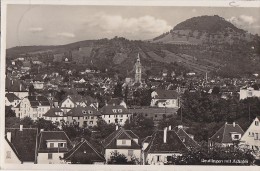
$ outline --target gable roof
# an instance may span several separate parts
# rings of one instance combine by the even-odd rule
[[[146,153],[177,153],[175,152],[180,153],[188,149],[185,145],[181,140],[179,136],[177,135],[175,131],[171,130],[167,130],[167,136],[166,143],[163,142],[164,130],[156,130],[152,136],[152,139],[148,146],[145,150]]]
[[[109,115],[113,114],[114,115],[119,114],[117,115],[124,114],[131,114],[131,112],[123,106],[119,105],[107,105],[103,106],[100,110],[100,112],[104,115]],[[117,110],[114,110],[115,109]]]
[[[66,133],[63,131],[41,131],[38,137],[38,152],[40,153],[57,152],[67,152],[72,148],[72,144]],[[46,145],[47,140],[66,140],[67,144],[67,147],[65,148],[47,148],[47,143]]]
[[[60,108],[59,108],[51,108],[44,114],[43,115],[43,116],[48,117],[62,117],[67,115],[65,114],[64,113]],[[62,115],[61,116],[56,114],[56,112],[62,112]]]
[[[84,140],[80,142],[68,152],[64,154],[64,159],[67,160],[71,160],[73,156],[74,156],[78,153],[80,153],[87,157],[91,159],[92,162],[105,162],[105,160],[104,156],[97,151],[85,138]]]
[[[234,127],[233,124],[231,124],[225,123],[210,139],[211,141],[219,143],[232,143],[233,141],[232,142],[231,132],[235,132],[240,134],[243,135],[244,133],[243,129],[237,124],[236,123]]]
[[[20,100],[19,96],[18,98],[14,93],[6,93],[5,96],[8,100],[10,102],[14,102],[14,100]]]
[[[131,130],[126,130],[122,127],[120,128],[109,135],[108,137],[101,141],[102,146],[106,149],[141,149],[141,147],[134,139],[138,138],[138,136],[134,134]],[[130,139],[131,141],[131,146],[118,146],[116,145],[117,139]],[[132,137],[133,136],[135,137]]]
[[[184,129],[180,128],[181,129],[178,129],[176,133],[177,133],[177,134],[181,139],[184,138],[185,138],[185,141],[183,142],[186,146],[186,147],[190,148],[194,148],[199,146],[197,142],[192,138],[191,138],[189,134],[187,134],[187,133]]]
[[[35,162],[36,155],[36,151],[37,135],[38,132],[36,128],[23,128],[23,130],[21,132],[19,128],[6,128],[5,130],[6,134],[7,132],[11,132],[11,141],[8,143],[13,145],[10,147],[15,149],[18,155],[17,155],[19,159],[23,162]]]
[[[102,114],[94,108],[89,106],[84,107],[78,106],[76,107],[71,109],[67,114],[67,116],[79,117],[90,116],[99,116]]]
[[[50,103],[48,99],[44,96],[40,96],[42,95],[38,96],[27,96],[28,99],[32,107],[43,106],[50,106]]]
[[[173,90],[166,90],[158,89],[154,91],[158,94],[153,98],[160,99],[176,99],[178,98],[178,94],[177,91]]]

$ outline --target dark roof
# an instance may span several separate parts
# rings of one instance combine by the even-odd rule
[[[30,103],[32,107],[43,106],[50,106],[50,103],[48,99],[44,96],[29,96],[27,97],[30,102]]]
[[[73,116],[77,117],[81,116],[82,117],[87,116],[91,116],[95,115],[96,116],[100,116],[101,114],[101,113],[92,107],[88,106],[84,107],[78,106],[70,110],[67,114],[67,116]]]
[[[15,154],[22,163],[22,160],[15,147],[7,138],[7,136],[5,136],[5,139],[6,141],[9,145]]]
[[[18,98],[14,93],[6,93],[5,96],[5,98],[6,96],[9,102],[14,102],[14,100],[20,100],[19,96]]]
[[[24,85],[23,85],[21,81],[17,79],[9,78],[7,77],[5,81],[6,81],[5,84],[6,92],[27,92]]]
[[[143,141],[142,143],[150,143],[151,139],[152,141],[152,136],[147,136]]]
[[[154,91],[159,95],[157,95],[154,97],[157,99],[177,99],[178,95],[177,91],[173,90],[164,90],[158,89]]]
[[[73,103],[82,102],[86,103],[86,105],[91,105],[89,104],[95,103],[98,101],[90,96],[84,96],[84,97],[78,94],[73,94],[75,95],[69,95],[61,101],[62,104],[65,100],[66,101],[67,98],[70,98],[71,99]]]
[[[113,114],[114,115],[119,114],[117,115],[124,114],[131,114],[131,112],[123,106],[119,105],[107,105],[103,106],[100,110],[100,112],[104,115],[109,115]],[[114,110],[115,109],[117,110]]]
[[[38,137],[38,152],[40,153],[57,152],[68,152],[72,147],[72,146],[71,142],[67,135],[64,131],[41,131]],[[46,145],[47,140],[66,140],[67,142],[67,147],[65,148],[47,148],[47,143]]]
[[[59,108],[52,108],[48,110],[43,116],[50,117],[61,117],[65,116],[63,111]],[[62,116],[55,114],[58,112],[62,112]]]
[[[80,154],[81,154],[87,157],[88,158],[90,158],[92,162],[105,162],[105,160],[104,156],[97,151],[87,140],[84,140],[80,142],[68,152],[64,154],[64,159],[67,160],[71,160],[75,155]]]
[[[166,143],[163,142],[164,131],[162,130],[158,130],[152,135],[152,139],[148,146],[145,150],[145,152],[150,153],[172,153],[174,152],[181,153],[186,150],[187,150],[187,148],[180,138],[176,133],[176,132],[172,130],[168,130],[167,132],[167,136]]]
[[[148,114],[161,114],[176,113],[178,109],[174,108],[166,108],[150,107],[148,108],[144,108],[130,109],[128,110],[132,113],[143,114],[147,113]]]
[[[231,143],[233,142],[231,137],[231,133],[234,132],[238,133],[242,135],[244,134],[244,132],[241,127],[237,124],[236,123],[234,127],[233,124],[231,124],[225,123],[210,139],[211,141],[219,143]]]
[[[6,134],[7,132],[11,132],[11,142],[8,142],[12,144],[13,148],[15,148],[17,152],[18,156],[19,159],[23,162],[35,162],[36,145],[37,133],[38,133],[36,128],[23,128],[23,130],[21,132],[19,128],[6,128],[5,130]]]
[[[190,148],[194,148],[199,147],[198,143],[192,138],[191,138],[189,134],[187,134],[187,133],[184,129],[180,128],[181,129],[178,129],[176,133],[177,133],[177,134],[182,140],[184,137],[185,141],[183,142],[186,146],[186,147]]]
[[[120,128],[109,135],[108,137],[101,141],[102,146],[106,149],[141,149],[141,146],[133,139],[139,138],[130,130],[126,130],[122,127]],[[118,146],[116,145],[117,139],[127,139],[131,140],[131,146]],[[133,135],[134,137],[130,136]]]

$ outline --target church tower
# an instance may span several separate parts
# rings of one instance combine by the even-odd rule
[[[135,67],[135,83],[141,83],[141,81],[142,67],[140,61],[139,53],[138,52],[137,62],[136,60]]]

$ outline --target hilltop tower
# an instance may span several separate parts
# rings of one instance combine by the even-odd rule
[[[135,83],[141,83],[142,68],[140,61],[139,53],[138,52],[137,62],[136,60],[135,67]]]

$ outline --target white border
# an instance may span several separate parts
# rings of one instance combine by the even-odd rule
[[[0,74],[0,78],[1,82],[0,87],[0,96],[1,94],[0,103],[0,122],[1,120],[0,129],[0,151],[4,148],[3,137],[4,137],[5,119],[4,120],[5,112],[4,108],[5,82],[5,70],[6,36],[6,24],[7,4],[17,4],[52,5],[96,5],[119,6],[181,6],[186,7],[190,6],[199,7],[260,7],[260,0],[254,1],[250,1],[220,0],[213,0],[209,1],[205,0],[189,0],[191,1],[183,0],[185,1],[177,0],[135,0],[100,0],[96,1],[92,0],[1,0],[1,45]],[[30,165],[22,164],[24,165],[4,164],[3,159],[4,154],[0,152],[0,169],[25,170],[43,170],[89,170],[104,171],[126,170],[124,171],[135,170],[163,171],[168,170],[200,170],[202,171],[207,170],[215,171],[224,170],[231,170],[242,171],[246,170],[259,171],[260,167],[250,166],[161,166],[163,165],[158,166],[144,165],[146,166],[135,165],[137,166],[117,165],[67,165],[63,164],[55,165],[42,164]],[[260,16],[260,10],[259,13]]]

